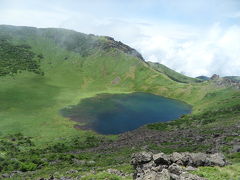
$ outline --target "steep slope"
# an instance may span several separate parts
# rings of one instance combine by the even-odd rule
[[[178,82],[185,83],[190,83],[201,82],[201,80],[199,79],[188,77],[169,68],[163,65],[163,64],[151,62],[148,62],[149,65],[154,69],[164,74],[165,74],[171,79]]]

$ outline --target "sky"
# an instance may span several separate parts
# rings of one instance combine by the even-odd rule
[[[240,0],[0,0],[0,24],[41,27],[53,27],[70,29],[89,34],[103,35],[112,36],[117,40],[127,44],[136,49],[142,54],[146,61],[159,62],[179,72],[189,76],[194,77],[202,75],[209,76],[213,74],[218,74],[222,76],[236,75],[240,75]]]

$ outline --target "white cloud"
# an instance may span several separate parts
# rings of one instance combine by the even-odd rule
[[[202,30],[195,30],[194,28],[188,27],[184,29],[180,29],[176,26],[171,28],[171,27],[162,30],[160,26],[158,28],[148,27],[150,31],[144,30],[145,38],[140,38],[134,43],[132,43],[144,56],[148,60],[162,63],[180,72],[193,77],[201,75],[206,75],[210,76],[215,73],[219,74],[223,76],[228,75],[240,75],[240,26],[231,26],[227,28],[221,27],[220,23],[216,23],[209,28]],[[171,36],[171,34],[178,34],[177,37]],[[191,32],[197,32],[194,34]]]
[[[215,23],[211,26],[202,28],[197,28],[193,26],[179,24],[166,22],[159,23],[136,19],[96,19],[98,18],[88,16],[88,20],[91,19],[87,27],[83,28],[73,23],[70,27],[67,22],[64,27],[69,28],[76,29],[80,31],[97,34],[113,36],[117,40],[123,41],[133,47],[140,51],[146,60],[149,61],[159,62],[177,71],[193,77],[204,75],[210,76],[215,73],[219,74],[223,76],[230,75],[240,75],[240,26],[234,25],[236,26],[224,27],[219,23]],[[83,22],[81,21],[76,21],[72,18],[72,22]],[[84,25],[87,23],[79,23]]]
[[[66,14],[57,12],[43,11],[31,10],[27,9],[29,10],[8,9],[10,10],[2,10],[0,14],[0,20],[1,18],[0,24],[6,24],[22,26],[28,26],[47,27],[58,27],[60,22],[67,18]]]

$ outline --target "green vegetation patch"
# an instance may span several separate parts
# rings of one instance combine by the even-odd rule
[[[40,60],[44,57],[41,55],[36,56],[36,54],[35,53],[31,51],[31,47],[28,45],[14,45],[12,44],[6,40],[1,40],[0,38],[0,76],[11,75],[15,74],[22,71],[28,71],[43,75],[43,73],[40,69]]]
[[[240,178],[240,164],[233,164],[235,165],[231,165],[224,167],[202,167],[198,168],[198,170],[193,173],[197,175],[208,179],[209,180],[239,180]]]

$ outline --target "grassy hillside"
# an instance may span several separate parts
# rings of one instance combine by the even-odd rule
[[[196,78],[193,78],[186,76],[171,69],[162,64],[158,63],[150,62],[148,62],[149,66],[156,70],[157,71],[167,75],[169,78],[177,82],[186,83],[192,83],[201,82],[201,80]]]
[[[92,152],[88,149],[98,147],[103,142],[113,143],[119,137],[115,136],[102,136],[94,133],[73,128],[74,122],[61,116],[59,111],[65,107],[77,104],[84,98],[93,96],[99,93],[114,93],[147,92],[184,101],[193,106],[192,114],[167,124],[158,124],[150,125],[146,128],[160,131],[173,130],[180,128],[195,128],[212,133],[212,128],[220,125],[227,127],[239,123],[239,114],[240,94],[239,90],[231,88],[220,88],[212,81],[199,82],[199,80],[182,75],[164,66],[153,67],[153,64],[146,63],[138,52],[126,45],[115,41],[111,38],[84,34],[69,30],[52,28],[42,29],[27,27],[0,26],[0,73],[0,133],[1,137],[0,156],[0,171],[7,172],[14,170],[28,171],[37,170],[34,174],[27,176],[32,178],[46,176],[54,172],[64,173],[72,168],[77,168],[81,175],[96,168],[96,175],[89,175],[89,179],[109,177],[105,170],[112,167],[129,173],[133,171],[128,164],[131,153],[140,150],[141,148],[126,147],[106,153],[102,152],[98,153]],[[87,163],[79,165],[74,159],[87,161]],[[206,173],[206,168],[197,173]],[[95,164],[88,163],[94,160]],[[198,147],[195,151],[202,149]]]
[[[84,34],[62,29],[41,29],[25,27],[4,26],[0,26],[0,37],[6,42],[13,47],[29,47],[25,51],[11,52],[5,49],[0,49],[2,55],[14,57],[23,57],[27,50],[37,60],[32,60],[40,73],[35,73],[26,66],[25,70],[20,68],[14,76],[11,74],[0,77],[0,117],[1,125],[0,130],[2,134],[15,133],[21,132],[36,138],[38,142],[45,141],[59,136],[59,132],[63,136],[82,132],[72,129],[73,123],[60,115],[59,110],[67,106],[76,104],[83,98],[93,96],[98,93],[104,92],[111,93],[124,93],[137,91],[144,92],[148,92],[164,96],[181,100],[193,105],[193,113],[197,113],[209,108],[217,108],[222,105],[221,101],[225,101],[224,106],[239,103],[238,98],[232,98],[237,92],[233,89],[216,89],[213,82],[196,83],[179,83],[180,79],[186,79],[192,82],[196,79],[186,77],[166,68],[161,72],[155,70],[149,67],[133,49],[121,43],[113,41],[111,38]],[[178,82],[169,77],[170,75],[177,76]],[[1,61],[6,61],[3,57]],[[226,100],[231,98],[231,102]]]
[[[18,132],[23,132],[27,135],[33,136],[40,140],[49,140],[49,138],[58,137],[59,133],[63,135],[73,134],[78,132],[72,128],[73,123],[60,116],[59,110],[69,105],[77,104],[82,98],[91,96],[101,92],[117,93],[139,91],[150,92],[184,100],[188,99],[191,104],[196,99],[188,98],[188,93],[192,94],[192,88],[184,84],[175,82],[162,73],[158,73],[149,68],[147,64],[134,54],[128,52],[120,46],[112,46],[113,42],[109,38],[83,34],[72,31],[60,29],[40,29],[24,27],[0,26],[1,37],[13,47],[24,46],[29,46],[29,51],[41,57],[39,64],[44,75],[33,73],[27,69],[20,72],[13,76],[9,75],[1,76],[0,84],[1,114],[0,112],[1,125],[0,129],[2,134]],[[3,49],[0,52],[4,54],[14,54]],[[18,57],[21,57],[24,51],[20,51]],[[110,46],[106,45],[110,40]]]
[[[210,80],[210,77],[204,76],[197,76],[199,77],[195,77],[204,81]]]

